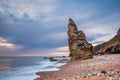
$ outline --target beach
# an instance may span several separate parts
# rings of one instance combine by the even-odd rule
[[[80,60],[76,61],[68,61],[67,64],[60,67],[60,70],[56,71],[44,71],[46,72],[41,71],[36,72],[36,75],[41,76],[35,79],[36,80],[120,80],[120,54],[109,54],[107,55],[95,55],[93,58],[93,59]]]

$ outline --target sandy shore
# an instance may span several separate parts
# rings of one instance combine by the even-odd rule
[[[36,74],[40,76],[41,77],[39,77],[34,80],[120,80],[120,54],[113,54],[111,55],[105,55],[99,56],[95,56],[93,57],[95,58],[91,59],[76,61],[70,61],[65,65],[59,68],[61,69],[59,71],[43,72],[37,72]]]

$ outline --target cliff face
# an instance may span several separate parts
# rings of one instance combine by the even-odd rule
[[[92,58],[92,44],[91,44],[86,41],[86,37],[84,32],[80,30],[81,31],[77,30],[77,27],[73,20],[71,18],[69,19],[68,28],[68,41],[70,54],[68,55],[70,56],[72,60],[76,60],[83,59]]]
[[[102,44],[98,45],[94,47],[94,52],[97,54],[112,53],[110,54],[119,53],[120,53],[120,27],[117,33],[117,35],[116,35],[110,40]]]

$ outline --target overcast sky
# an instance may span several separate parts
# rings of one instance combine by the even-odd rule
[[[67,49],[68,43],[67,37],[68,19],[72,18],[75,22],[79,29],[84,31],[87,37],[87,41],[95,45],[96,44],[102,43],[108,40],[114,36],[120,26],[120,0],[0,0],[0,56],[45,56],[68,55],[68,47]]]

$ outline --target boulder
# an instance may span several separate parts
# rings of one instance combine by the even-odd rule
[[[49,60],[53,62],[53,61],[57,61],[58,60],[53,57],[50,57]]]
[[[70,56],[72,60],[76,60],[85,59],[92,58],[92,44],[91,44],[86,41],[86,37],[85,33],[81,30],[77,30],[77,27],[73,20],[70,18],[68,22],[69,22],[68,25],[68,37],[69,51],[70,52],[69,56]]]

